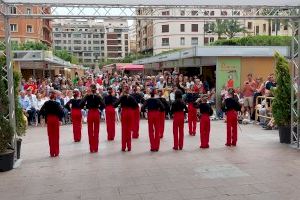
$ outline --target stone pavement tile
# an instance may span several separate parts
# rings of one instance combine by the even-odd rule
[[[283,192],[268,192],[270,193],[265,193],[255,194],[249,195],[247,196],[248,200],[284,200],[282,199],[291,200],[299,200],[299,194],[295,193]]]
[[[154,184],[155,187],[157,191],[163,192],[170,191],[176,191],[184,189],[193,189],[195,188],[194,185],[187,181],[181,181],[177,182],[171,181],[166,183],[164,182]]]
[[[179,194],[181,195],[183,199],[203,199],[212,198],[218,196],[219,194],[216,188],[212,187],[211,188],[193,189],[186,189],[178,190]]]
[[[217,191],[218,190],[220,194],[229,195],[245,195],[256,194],[263,193],[257,189],[253,186],[255,185],[245,185],[237,186],[225,185],[222,188],[221,186],[217,187]]]
[[[136,186],[137,185],[154,184],[159,183],[168,184],[170,181],[167,176],[168,175],[164,175],[160,176],[148,176],[134,177],[133,180]]]
[[[153,193],[141,194],[142,198],[142,200],[181,200],[184,198],[178,193],[180,192],[174,191],[168,191],[166,192],[157,192]]]
[[[147,185],[143,185],[127,186],[122,186],[118,188],[120,195],[127,195],[140,194],[156,192],[156,190],[153,184],[149,184]]]

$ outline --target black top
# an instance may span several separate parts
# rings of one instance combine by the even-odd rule
[[[144,103],[144,99],[142,95],[139,93],[132,93],[131,96],[135,99],[137,103],[139,103],[143,104]]]
[[[64,117],[64,113],[63,110],[61,106],[58,102],[51,100],[47,100],[49,101],[46,101],[40,110],[41,115],[43,115],[47,121],[47,116],[49,115],[53,115],[57,116],[60,120],[61,122],[63,115]]]
[[[272,87],[276,87],[276,83],[275,83],[268,81],[266,84],[266,88],[267,90],[271,90]]]
[[[81,108],[82,107],[86,106],[87,109],[104,109],[105,105],[103,100],[99,95],[95,94],[88,94],[90,95],[86,95],[82,100],[80,104]]]
[[[170,107],[168,102],[167,102],[165,98],[159,97],[161,98],[158,98],[162,103],[164,105],[164,109],[163,112],[164,110],[167,114],[170,110]]]
[[[186,104],[182,101],[184,100],[175,100],[172,104],[171,108],[171,112],[173,113],[177,112],[181,112],[185,111],[183,112],[188,112],[188,110]]]
[[[117,98],[116,97],[111,95],[108,95],[104,97],[104,101],[106,106],[113,106],[114,104],[117,100]]]
[[[143,112],[147,109],[148,111],[152,111],[156,110],[160,111],[164,111],[165,108],[163,104],[159,99],[151,97],[152,98],[147,99],[144,103],[141,109]]]
[[[121,105],[121,108],[136,108],[138,107],[138,103],[136,102],[135,98],[131,97],[133,96],[127,95],[123,95],[114,103],[114,107],[118,107],[116,106]]]
[[[237,100],[233,98],[227,98],[226,100],[225,98],[224,104],[222,108],[223,111],[226,112],[231,110],[240,111],[241,109],[241,107]]]
[[[213,113],[213,111],[211,107],[208,103],[200,103],[198,107],[199,107],[201,115],[202,114],[207,114],[211,116]]]
[[[186,93],[185,102],[188,103],[194,103],[197,99],[196,100],[196,95],[193,93]]]
[[[68,110],[70,110],[72,106],[72,108],[78,109],[81,109],[82,107],[81,108],[80,104],[82,100],[80,99],[70,99],[65,106]],[[71,105],[71,107],[69,106]]]

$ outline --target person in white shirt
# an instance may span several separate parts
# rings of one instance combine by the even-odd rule
[[[26,95],[29,100],[31,108],[30,106],[30,112],[28,112],[29,116],[28,122],[30,126],[34,120],[36,115],[37,105],[37,100],[36,95],[32,94],[32,89],[30,86],[27,90],[27,95]]]
[[[156,85],[156,88],[160,90],[163,89],[165,82],[164,78],[162,75],[159,79],[159,80]]]

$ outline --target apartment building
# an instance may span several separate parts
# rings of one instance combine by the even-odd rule
[[[136,24],[137,36],[137,51],[142,52],[153,51],[154,55],[161,53],[161,52],[176,49],[191,48],[189,47],[208,45],[218,39],[218,36],[212,31],[215,20],[193,20],[171,19],[169,20],[137,20]],[[236,37],[240,37],[248,35],[291,35],[291,28],[282,23],[265,20],[239,20],[239,23],[246,28],[247,32],[237,34]],[[159,11],[161,16],[175,15],[180,16],[190,15],[195,16],[203,15],[204,16],[235,16],[242,15],[240,11],[208,9],[203,12],[196,9],[185,9],[183,10],[179,9],[173,10],[163,9]],[[141,15],[146,15],[150,11],[146,9],[148,8],[138,9],[137,13]]]
[[[104,21],[80,20],[58,20],[53,23],[53,48],[56,50],[66,50],[71,53],[78,58],[81,64],[93,66],[102,61],[109,59],[111,60],[124,58],[128,54],[129,50],[128,35],[128,25],[126,20],[114,20],[112,21],[108,20]]]
[[[51,47],[52,42],[52,29],[51,24],[49,19],[40,19],[36,18],[32,19],[21,17],[17,17],[9,20],[10,25],[11,41],[17,43],[23,43],[29,41],[40,42],[44,43]],[[26,6],[22,5],[18,5],[9,8],[10,14],[29,13],[37,14],[40,12],[50,13],[50,7]],[[0,14],[0,40],[4,40],[5,36],[4,22],[2,17]]]

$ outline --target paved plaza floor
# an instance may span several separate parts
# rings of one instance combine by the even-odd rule
[[[73,143],[71,126],[61,126],[60,158],[50,158],[49,153],[46,129],[39,127],[29,129],[22,145],[22,164],[18,168],[6,173],[0,173],[0,200],[64,200],[94,200],[98,199],[105,200],[188,200],[192,199],[221,200],[262,200],[267,199],[300,200],[300,152],[286,145],[278,143],[278,131],[265,131],[255,125],[242,125],[239,131],[238,147],[225,147],[226,125],[221,121],[212,122],[210,149],[203,150],[199,149],[199,123],[197,129],[197,135],[193,137],[188,135],[187,124],[185,124],[184,151],[173,151],[172,121],[166,121],[165,137],[161,143],[161,150],[157,152],[150,152],[147,128],[147,121],[141,121],[140,139],[133,140],[131,152],[121,152],[120,135],[120,125],[117,125],[117,136],[115,141],[111,142],[106,141],[106,131],[105,124],[101,122],[100,133],[100,148],[98,154],[89,154],[86,124],[83,128],[83,139],[81,143]]]

